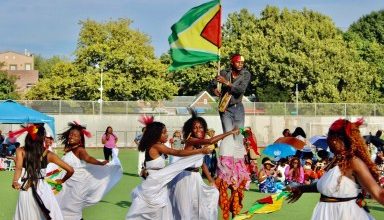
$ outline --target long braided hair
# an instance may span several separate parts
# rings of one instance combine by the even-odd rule
[[[146,129],[143,129],[143,134],[139,144],[138,149],[139,151],[144,152],[149,149],[156,143],[159,141],[162,134],[163,130],[166,126],[163,123],[155,121],[153,116],[149,116],[143,115],[137,120],[144,125]]]
[[[41,165],[41,159],[43,155],[44,151],[44,141],[46,132],[44,127],[39,125],[32,125],[34,130],[32,134],[29,131],[25,139],[25,144],[24,148],[25,152],[25,156],[23,162],[26,172],[26,178],[30,181],[36,186],[39,179],[43,177],[40,170],[42,169]]]
[[[153,145],[159,141],[162,134],[162,132],[165,127],[165,126],[163,123],[154,121],[146,126],[142,137],[139,144],[138,149],[139,151],[144,152],[148,149],[152,147]]]
[[[379,178],[378,170],[376,166],[370,158],[367,145],[366,144],[360,133],[359,127],[364,121],[361,119],[353,123],[348,120],[343,119],[339,119],[332,124],[329,130],[328,135],[327,141],[331,151],[335,154],[335,159],[338,163],[342,175],[345,175],[346,171],[351,167],[351,162],[354,157],[360,158],[367,166],[371,174],[377,182]]]

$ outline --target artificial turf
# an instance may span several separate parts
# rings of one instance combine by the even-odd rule
[[[123,176],[120,182],[97,204],[83,210],[83,218],[86,220],[120,220],[125,219],[125,216],[131,204],[131,200],[130,193],[134,187],[140,183],[140,179],[137,174],[137,151],[132,149],[121,149],[119,156],[123,166]],[[313,210],[319,198],[319,194],[304,194],[299,201],[293,204],[284,203],[282,209],[276,212],[268,214],[262,214],[254,215],[253,219],[264,219],[273,220],[277,219],[290,220],[306,220],[310,219]],[[18,196],[18,192],[11,187],[13,172],[9,171],[0,171],[0,220],[12,220]],[[266,194],[259,193],[255,184],[252,182],[250,189],[245,193],[244,206],[243,211],[245,211],[258,199],[266,196]],[[384,207],[372,200],[367,200],[372,214],[376,219],[384,219]],[[88,149],[89,154],[97,158],[103,158],[102,149]]]

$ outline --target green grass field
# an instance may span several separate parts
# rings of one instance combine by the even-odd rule
[[[83,212],[83,216],[85,220],[120,220],[125,219],[125,216],[131,204],[130,192],[135,186],[139,184],[141,180],[137,175],[137,150],[122,149],[119,156],[123,166],[124,174],[120,182],[96,205],[86,208]],[[299,201],[294,204],[287,204],[286,202],[281,210],[270,214],[255,215],[253,219],[270,219],[268,220],[282,219],[307,220],[311,218],[312,211],[318,200],[320,194],[305,194]],[[11,185],[13,172],[7,171],[0,171],[0,220],[12,220],[17,200],[18,192],[12,189]],[[267,195],[263,194],[257,192],[254,182],[245,194],[244,207],[244,211],[251,206],[254,201]],[[377,219],[384,219],[384,207],[372,200],[367,200],[372,214]],[[89,153],[96,158],[103,158],[102,154],[102,150],[88,149]]]

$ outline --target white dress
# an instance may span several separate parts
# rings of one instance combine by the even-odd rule
[[[363,209],[356,204],[356,200],[349,200],[351,201],[339,202],[318,202],[315,208],[312,216],[312,220],[358,220],[375,219]],[[335,166],[327,172],[318,180],[317,184],[317,188],[320,193],[328,197],[343,198],[356,197],[360,192],[359,186],[352,180],[346,176],[342,176],[339,187],[337,186],[338,179],[341,175],[339,167]]]
[[[169,182],[186,168],[194,165],[198,161],[202,159],[204,155],[200,154],[182,158],[176,162],[165,167],[165,161],[163,157],[159,157],[153,160],[146,162],[146,167],[148,170],[149,175],[144,181],[133,190],[131,194],[132,200],[132,204],[126,216],[126,220],[139,220],[146,219],[150,220],[154,219],[159,220],[173,220],[172,207],[169,197],[168,186]]]
[[[212,186],[206,185],[201,176],[200,172],[183,171],[178,175],[174,178],[170,184],[170,199],[172,203],[173,213],[174,219],[191,220],[207,220],[218,219],[218,208],[219,192],[216,188]],[[203,163],[203,159],[200,159],[195,165],[190,167],[201,167]]]
[[[78,220],[82,218],[82,212],[83,208],[96,204],[98,202],[118,183],[122,176],[122,171],[120,162],[117,156],[113,155],[111,162],[103,166],[89,164],[79,159],[71,151],[62,157],[64,161],[74,168],[74,173],[63,185],[62,190],[55,196],[58,202],[65,220]]]
[[[27,219],[40,220],[44,220],[46,219],[44,215],[33,196],[31,187],[26,191],[19,190],[19,198],[16,207],[15,215],[14,216],[14,220],[23,220]],[[36,190],[42,201],[44,205],[50,212],[50,217],[55,220],[62,220],[63,218],[60,208],[50,187],[43,179],[39,180],[37,185]],[[21,177],[23,177],[25,173],[25,169],[23,168]],[[45,176],[45,169],[41,169],[41,173]],[[20,185],[22,180],[19,180]]]

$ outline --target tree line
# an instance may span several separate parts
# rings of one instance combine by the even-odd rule
[[[295,100],[295,89],[298,84],[299,102],[381,102],[384,97],[384,10],[376,11],[360,18],[345,31],[337,28],[331,18],[313,10],[294,10],[282,9],[272,6],[267,6],[258,17],[246,9],[229,14],[223,26],[223,41],[221,51],[221,68],[228,68],[230,54],[242,53],[246,60],[246,66],[252,75],[252,81],[245,95],[252,95],[255,101],[268,102],[289,102]],[[149,36],[131,28],[132,20],[125,18],[104,22],[99,22],[89,19],[78,22],[81,27],[73,60],[55,56],[47,59],[39,55],[35,56],[35,68],[39,70],[40,75],[39,82],[22,98],[31,99],[58,100],[95,100],[99,99],[100,75],[102,70],[104,87],[103,100],[155,100],[170,99],[175,95],[195,95],[207,88],[210,82],[217,73],[218,63],[214,62],[168,73],[167,68],[171,61],[169,54],[165,52],[157,59]],[[5,94],[3,87],[0,87],[0,95]]]

